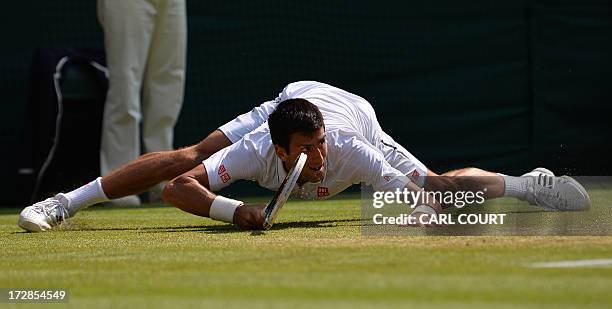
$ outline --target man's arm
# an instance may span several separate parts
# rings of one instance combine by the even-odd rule
[[[162,195],[163,200],[182,210],[198,216],[210,217],[210,208],[217,195],[210,191],[208,177],[206,170],[202,163],[191,170],[177,177],[168,183],[165,188]],[[263,226],[263,218],[262,211],[266,204],[254,204],[252,205],[243,205],[237,208],[233,217],[233,222],[242,228],[247,229],[261,229]]]

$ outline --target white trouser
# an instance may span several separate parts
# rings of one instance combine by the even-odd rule
[[[109,88],[104,113],[101,149],[101,173],[104,175],[139,156],[141,152],[140,148],[139,123],[142,117],[142,141],[146,152],[169,150],[173,149],[173,131],[183,100],[185,73],[187,33],[185,0],[98,0],[98,17],[104,32],[107,65],[109,70]]]

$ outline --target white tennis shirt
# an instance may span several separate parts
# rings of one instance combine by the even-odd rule
[[[271,139],[267,122],[267,117],[281,101],[293,98],[300,98],[308,100],[319,108],[324,118],[328,151],[325,161],[325,176],[320,183],[307,183],[294,189],[292,195],[305,199],[324,199],[340,193],[351,185],[363,182],[374,187],[376,191],[402,189],[409,180],[405,177],[406,173],[400,171],[392,166],[385,158],[385,150],[380,147],[381,136],[386,136],[379,125],[372,107],[365,99],[338,88],[323,83],[311,81],[303,81],[288,84],[275,100],[266,102],[247,113],[243,114],[219,128],[233,143],[203,161],[208,177],[211,190],[216,191],[225,187],[238,180],[249,180],[258,182],[260,186],[276,191],[286,175],[282,162],[275,152]],[[409,154],[416,175],[426,175],[427,170],[424,165]]]

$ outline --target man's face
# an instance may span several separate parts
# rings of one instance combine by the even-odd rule
[[[325,131],[323,127],[313,133],[302,133],[298,132],[294,133],[290,136],[289,151],[287,152],[282,147],[275,145],[276,152],[283,162],[286,169],[289,170],[294,166],[296,160],[300,153],[308,154],[307,160],[298,180],[299,183],[310,182],[316,183],[323,179],[325,172],[325,160],[327,153],[327,145],[325,137]]]

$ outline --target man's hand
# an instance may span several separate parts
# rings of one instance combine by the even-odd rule
[[[267,206],[264,204],[246,204],[237,208],[234,214],[233,220],[234,224],[238,225],[240,228],[250,230],[259,230],[263,229],[264,218],[263,215],[263,209]]]

